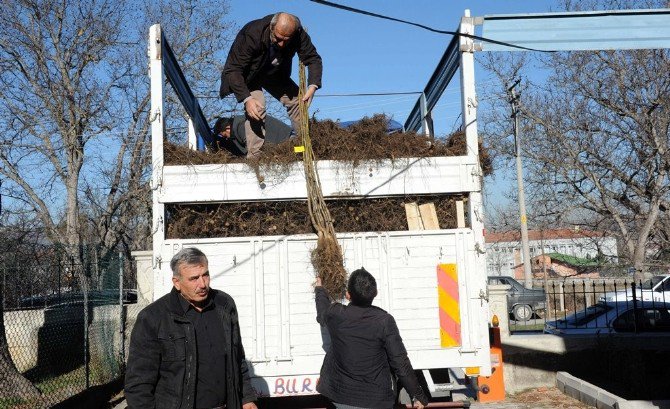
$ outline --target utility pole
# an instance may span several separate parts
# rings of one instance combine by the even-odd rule
[[[521,82],[519,78],[507,89],[510,105],[511,103],[512,112],[511,116],[513,120],[515,148],[519,208],[522,245],[522,251],[524,271],[524,284],[526,288],[532,288],[532,278],[531,261],[529,247],[527,221],[523,180],[523,171],[521,157],[521,143],[519,135],[519,110],[518,105],[519,97],[515,91],[516,86]]]

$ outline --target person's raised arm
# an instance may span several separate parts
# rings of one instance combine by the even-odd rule
[[[322,326],[326,324],[326,313],[331,303],[330,299],[326,290],[322,286],[321,279],[317,277],[314,284],[315,298],[317,313],[317,320]]]
[[[322,59],[312,42],[310,37],[304,29],[301,29],[299,33],[300,37],[299,39],[300,43],[298,51],[299,60],[308,68],[308,87],[302,100],[308,104],[310,104],[317,89],[322,88],[322,74],[323,68]]]

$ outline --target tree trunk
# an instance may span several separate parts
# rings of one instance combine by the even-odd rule
[[[644,264],[646,247],[636,246],[632,259],[632,263],[635,270],[634,277],[635,281],[639,282],[644,280],[647,278]]]

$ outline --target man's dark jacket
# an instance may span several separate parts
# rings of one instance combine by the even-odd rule
[[[246,117],[243,115],[237,115],[232,120],[230,138],[224,139],[217,136],[219,146],[224,148],[236,155],[243,156],[247,155],[246,140],[246,134],[245,125]],[[264,123],[265,131],[265,145],[276,145],[290,138],[292,131],[291,127],[278,119],[268,115],[265,119]]]
[[[394,319],[391,315],[382,309],[374,306],[362,307],[351,304],[347,306],[340,303],[330,303],[327,293],[322,287],[315,287],[315,296],[317,311],[317,321],[328,328],[331,340],[330,350],[327,351],[321,370],[317,391],[334,402],[366,408],[392,408],[396,399],[396,391],[392,375],[392,371],[410,395],[425,405],[428,401],[415,375]]]
[[[125,381],[125,395],[129,408],[158,408],[162,409],[193,408],[195,403],[195,395],[197,354],[195,334],[193,326],[184,314],[184,310],[179,303],[180,294],[173,288],[171,292],[150,304],[139,313],[132,332]],[[224,292],[211,289],[209,294],[213,299],[216,311],[221,319],[227,340],[224,346],[226,348],[227,400],[226,404],[228,409],[239,409],[243,404],[256,400],[256,396],[251,386],[243,347],[241,341],[236,307],[232,298]]]
[[[266,78],[260,78],[266,75],[265,69],[269,62],[269,50],[271,45],[270,30],[270,23],[273,15],[269,15],[261,19],[254,20],[246,24],[237,35],[232,45],[222,73],[220,92],[221,98],[234,93],[239,103],[250,96],[249,85],[262,86],[265,81],[271,81],[276,78],[289,79],[291,74],[292,60],[296,53],[304,64],[309,70],[308,77],[308,85],[315,85],[321,89],[322,61],[308,34],[303,28],[299,27],[288,43],[278,51],[279,64],[274,73]]]

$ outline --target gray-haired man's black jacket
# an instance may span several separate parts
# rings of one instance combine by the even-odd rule
[[[396,399],[396,390],[392,374],[396,376],[411,396],[426,405],[428,401],[415,375],[394,319],[389,313],[375,306],[363,307],[350,304],[346,306],[340,303],[331,303],[326,291],[321,287],[315,287],[315,296],[317,315],[317,321],[328,328],[331,340],[330,350],[327,351],[321,370],[317,391],[334,402],[363,408],[392,408]]]
[[[232,45],[222,72],[220,96],[222,98],[234,92],[238,103],[250,96],[249,85],[254,84],[262,87],[265,81],[282,80],[290,79],[293,57],[297,54],[308,69],[308,85],[315,85],[321,89],[322,67],[322,60],[306,31],[300,26],[288,43],[281,49],[275,57],[279,63],[270,76],[265,70],[268,66],[271,42],[270,35],[270,25],[273,15],[269,15],[260,19],[251,21],[244,26],[237,35]]]
[[[196,368],[197,358],[195,333],[193,326],[184,314],[184,310],[179,303],[180,294],[173,288],[171,292],[150,304],[139,313],[132,332],[125,381],[125,396],[130,409],[193,408],[195,403]],[[215,305],[215,309],[221,320],[227,339],[224,346],[226,350],[227,396],[227,409],[239,409],[244,404],[256,400],[256,395],[251,386],[246,359],[240,336],[237,311],[233,298],[224,292],[211,289],[210,294]]]

